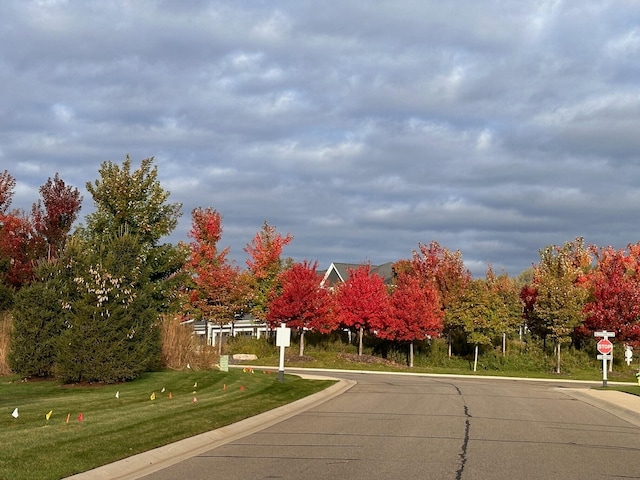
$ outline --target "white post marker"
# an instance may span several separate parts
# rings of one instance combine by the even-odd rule
[[[279,367],[278,372],[278,378],[280,382],[284,382],[284,367],[285,347],[290,347],[291,329],[287,327],[285,323],[281,323],[280,327],[276,328],[276,346],[280,347]]]
[[[597,350],[599,353],[596,358],[603,361],[603,387],[607,387],[607,372],[608,368],[607,363],[608,360],[613,360],[613,343],[609,339],[609,337],[615,337],[615,332],[601,331],[594,332],[594,337],[602,337],[597,343]]]

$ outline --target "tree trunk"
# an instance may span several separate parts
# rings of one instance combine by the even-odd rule
[[[559,341],[556,346],[557,362],[556,373],[559,374],[561,373],[561,344]]]
[[[361,326],[359,329],[359,339],[358,356],[362,356],[363,350],[363,332],[364,328]]]
[[[502,351],[504,357],[506,354],[506,332],[503,332],[502,345]]]
[[[414,343],[412,342],[410,342],[409,347],[409,367],[412,368],[413,368],[414,364]]]
[[[478,355],[479,347],[477,343],[475,346],[474,362],[474,366],[473,371],[475,372],[477,371]]]
[[[218,355],[219,357],[222,353],[222,324],[220,324],[219,338],[218,347]]]
[[[299,356],[302,357],[304,356],[304,335],[305,333],[303,328],[301,331],[299,345]]]
[[[448,347],[448,358],[451,358],[452,354],[452,347],[451,332],[449,332],[448,335],[447,339]]]

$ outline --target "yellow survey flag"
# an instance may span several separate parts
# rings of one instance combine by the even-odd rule
[[[52,410],[48,412],[45,416],[45,417],[47,421],[51,418],[52,412]]]
[[[150,397],[150,401],[151,399],[152,401],[156,399],[156,397],[155,392],[153,392]]]

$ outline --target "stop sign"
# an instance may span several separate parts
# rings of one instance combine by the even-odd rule
[[[613,343],[606,338],[603,338],[597,342],[597,351],[601,354],[603,355],[607,355],[611,353],[613,349]]]

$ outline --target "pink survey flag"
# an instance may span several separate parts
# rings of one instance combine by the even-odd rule
[[[84,418],[83,413],[80,413],[77,418],[78,418],[78,421],[81,422],[82,422]]]

